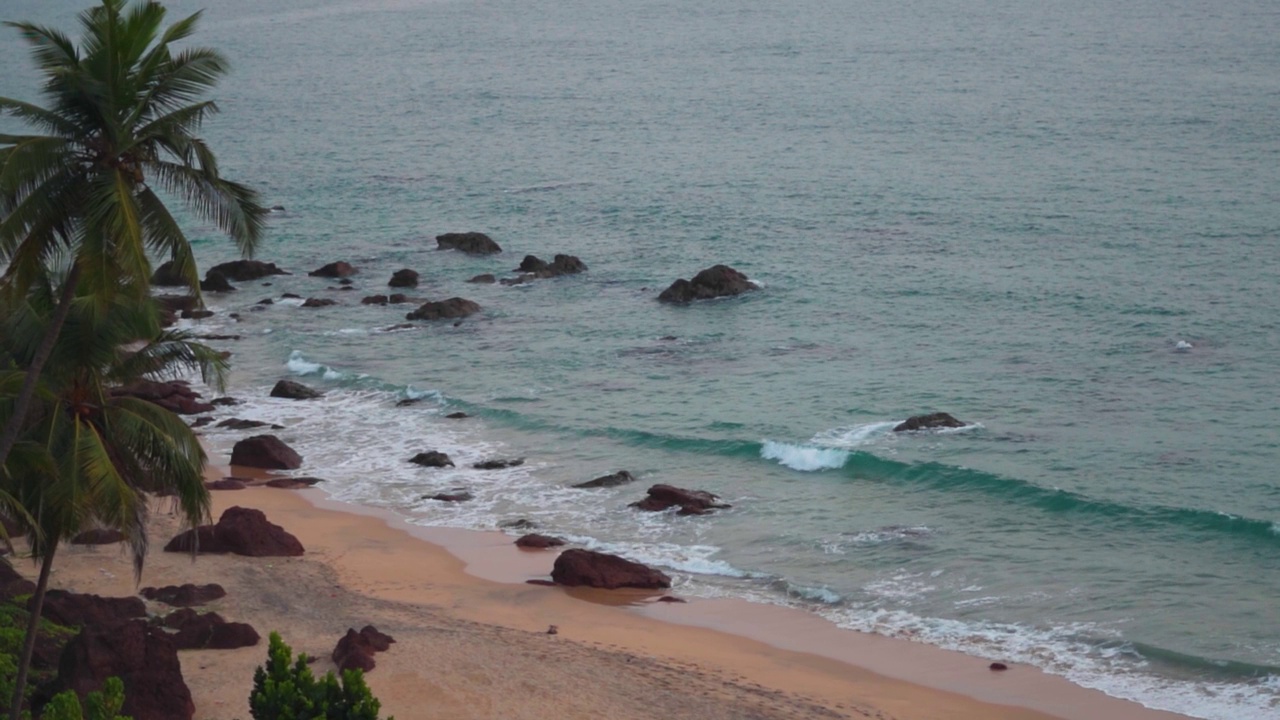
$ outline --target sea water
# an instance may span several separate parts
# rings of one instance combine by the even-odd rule
[[[171,1],[174,18],[208,5],[196,42],[221,48],[234,68],[215,96],[223,113],[204,128],[227,176],[256,186],[276,211],[258,255],[293,272],[205,298],[218,315],[191,326],[200,334],[236,334],[229,394],[246,402],[216,413],[275,422],[334,498],[397,510],[421,524],[487,529],[521,517],[583,546],[619,553],[670,570],[682,595],[728,595],[805,608],[839,625],[1039,667],[1110,694],[1197,717],[1234,720],[1280,717],[1280,401],[1280,301],[1280,7],[1263,0],[1089,0],[1077,3],[927,0],[487,1]],[[417,299],[469,298],[484,307],[477,317],[394,329],[412,305],[359,305],[402,266],[422,273]],[[720,262],[745,272],[762,288],[741,297],[673,307],[655,301],[666,284]],[[626,507],[658,482],[714,491],[734,507],[703,518],[641,513]],[[510,277],[523,255],[577,254],[589,272],[515,286],[466,284],[480,272]],[[37,80],[15,31],[0,39],[0,94],[35,101]],[[68,27],[83,2],[7,0],[0,14]],[[434,249],[437,233],[485,231],[505,249],[487,258]],[[234,257],[232,246],[196,218],[183,215],[203,268]],[[945,410],[973,424],[959,431],[899,434],[891,428],[911,414]],[[266,397],[283,376],[323,389],[323,399],[301,402]],[[306,272],[338,259],[359,267],[352,292]],[[602,491],[568,486],[624,468],[641,481]],[[457,467],[425,470],[406,461],[424,449],[448,452]],[[476,496],[456,505],[421,498],[458,487]],[[285,292],[340,301],[324,309],[280,299]],[[524,465],[481,472],[473,461],[518,457]],[[244,433],[212,430],[209,441],[223,450]]]

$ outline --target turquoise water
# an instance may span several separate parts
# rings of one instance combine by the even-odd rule
[[[217,96],[224,113],[206,129],[227,174],[257,185],[279,212],[260,255],[297,273],[209,300],[220,313],[198,331],[238,333],[231,394],[251,402],[219,414],[277,420],[336,498],[397,509],[426,524],[486,528],[524,516],[550,532],[672,569],[685,595],[732,595],[807,608],[838,624],[1038,666],[1121,697],[1203,718],[1270,718],[1280,713],[1280,443],[1278,439],[1280,158],[1280,9],[1264,1],[1186,2],[730,2],[346,2],[211,3],[199,39],[229,54],[235,70]],[[410,308],[358,305],[401,266],[422,272],[421,298],[470,297],[485,311],[463,323],[384,333]],[[675,308],[654,301],[665,285],[717,262],[739,268],[763,286],[750,296]],[[640,516],[625,507],[656,481],[718,492],[734,509],[709,517]],[[578,254],[589,273],[514,287],[465,284],[478,272],[508,273],[527,252],[545,257]],[[0,44],[0,94],[34,99],[34,78],[12,32]],[[888,428],[909,415],[943,409],[978,425],[965,431],[895,436]],[[438,232],[486,231],[507,251],[486,259],[433,250]],[[9,1],[2,15],[66,25],[79,3]],[[341,293],[305,272],[340,258],[360,266],[355,292]],[[308,405],[264,398],[270,384],[293,375],[328,392]],[[587,492],[565,487],[622,468],[641,476],[639,486]],[[340,299],[341,307],[305,309],[290,301],[250,312],[255,301],[287,292]],[[448,451],[460,470],[426,471],[404,461],[427,448]],[[202,263],[231,259],[231,246],[195,225]],[[487,473],[466,468],[474,459],[526,456],[525,466]],[[477,499],[448,508],[420,496],[465,486]]]

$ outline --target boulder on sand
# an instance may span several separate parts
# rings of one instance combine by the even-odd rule
[[[176,607],[188,607],[196,605],[202,605],[226,596],[226,591],[221,585],[214,583],[199,585],[188,583],[180,586],[146,587],[141,589],[140,594],[148,600],[158,601]]]
[[[303,460],[299,454],[274,435],[256,435],[241,440],[234,444],[230,464],[240,466],[267,469],[295,469],[301,466]]]
[[[201,553],[230,553],[253,557],[276,556],[301,556],[305,550],[297,538],[279,526],[269,522],[263,512],[256,509],[233,506],[224,511],[217,524],[201,526],[176,535],[163,549],[168,552],[190,552],[194,549]]]
[[[698,300],[737,295],[759,287],[753,283],[743,273],[724,265],[716,265],[698,273],[692,280],[678,279],[659,295],[658,299],[663,302],[676,303],[686,303]]]
[[[556,558],[551,576],[553,581],[558,584],[570,586],[585,586],[608,589],[626,587],[646,589],[670,588],[670,578],[662,572],[614,555],[579,549],[571,549],[562,553]]]
[[[51,689],[54,693],[70,689],[83,697],[89,692],[101,690],[104,682],[111,676],[118,676],[124,684],[125,696],[122,714],[137,720],[191,720],[196,712],[190,691],[183,678],[175,644],[166,631],[138,618],[112,627],[87,627],[67,644],[60,659],[57,678]]]

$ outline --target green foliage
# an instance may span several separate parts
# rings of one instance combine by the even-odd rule
[[[17,671],[17,663],[30,613],[25,610],[28,594],[13,598],[10,602],[0,603],[0,701],[12,697]],[[59,648],[77,634],[77,629],[67,627],[42,619],[39,626],[39,634]],[[33,672],[24,694],[29,696],[32,688],[51,680],[56,673],[52,668]]]
[[[105,682],[103,691],[90,693],[86,699],[87,708],[82,708],[74,691],[66,691],[53,697],[45,707],[42,716],[42,720],[132,720],[119,714],[124,702],[124,689],[122,681],[117,677],[111,677]]]
[[[317,680],[308,666],[306,655],[300,655],[294,662],[291,648],[285,644],[278,633],[272,632],[270,636],[267,662],[255,671],[254,686],[250,699],[251,716],[256,720],[379,720],[380,703],[373,695],[364,680],[362,673],[359,669],[344,671],[340,680],[331,672]]]

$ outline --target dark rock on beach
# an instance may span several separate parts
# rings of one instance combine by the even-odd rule
[[[256,509],[234,506],[226,509],[216,525],[206,525],[181,533],[173,538],[163,549],[169,552],[190,552],[194,549],[201,553],[229,553],[253,557],[274,556],[299,556],[305,553],[303,547],[296,538],[281,527],[269,522],[263,512]]]
[[[359,272],[355,267],[344,261],[338,261],[327,264],[322,267],[310,272],[309,276],[314,277],[337,278],[346,278]]]
[[[166,287],[181,287],[188,286],[187,281],[179,274],[174,270],[174,262],[171,260],[164,263],[157,267],[152,276],[150,282],[151,286]]]
[[[419,282],[419,274],[414,270],[405,268],[394,272],[388,283],[389,287],[416,287]]]
[[[454,463],[447,454],[437,451],[428,451],[419,453],[408,461],[425,467],[454,467]]]
[[[519,547],[530,549],[544,549],[566,545],[563,539],[535,533],[529,533],[517,539],[514,544]]]
[[[646,589],[670,588],[670,578],[662,572],[614,555],[579,549],[570,549],[562,553],[556,558],[551,576],[556,583],[569,586],[585,586],[608,589],[626,587]]]
[[[477,255],[488,255],[502,252],[501,247],[487,235],[477,232],[468,232],[464,233],[447,233],[436,236],[438,249],[456,249],[468,254]]]
[[[125,699],[121,714],[137,720],[191,720],[196,712],[190,691],[183,678],[175,644],[166,631],[141,620],[133,620],[113,627],[87,627],[67,644],[59,663],[58,676],[51,689],[53,693],[71,689],[83,698],[89,692],[100,690],[106,679],[112,676],[120,677],[125,689]]]
[[[203,605],[226,596],[226,591],[221,585],[214,583],[203,585],[197,585],[189,583],[179,586],[173,585],[161,587],[145,587],[140,590],[140,594],[146,599],[161,602],[176,607],[189,607],[197,605]]]
[[[321,397],[323,393],[297,382],[285,379],[280,379],[269,393],[271,397],[283,398],[299,400],[316,398]]]
[[[372,670],[376,664],[373,657],[376,652],[386,651],[395,640],[391,636],[381,632],[371,625],[367,625],[358,632],[350,627],[345,636],[339,640],[330,658],[341,671],[358,668],[366,672]]]
[[[736,295],[759,288],[742,273],[725,265],[716,265],[698,273],[692,280],[678,279],[658,296],[659,301],[674,303],[687,303],[692,301]]]
[[[81,532],[71,539],[71,544],[82,545],[96,545],[113,544],[121,542],[125,540],[124,534],[118,530],[103,528],[98,528]]]
[[[945,412],[913,416],[893,428],[893,432],[900,432],[939,428],[955,428],[964,427],[969,424],[959,420]]]
[[[213,612],[201,614],[187,608],[170,614],[164,620],[164,625],[179,631],[171,636],[177,649],[232,649],[257,645],[260,640],[258,633],[250,624],[226,621],[218,614]]]
[[[446,300],[425,303],[416,310],[406,315],[407,320],[430,320],[464,318],[481,311],[481,306],[472,301],[458,297],[454,297]]]
[[[250,420],[237,418],[229,418],[217,423],[214,427],[236,430],[242,430],[253,429],[261,427],[270,427],[274,429],[283,429],[283,426],[278,425],[261,421]]]
[[[302,462],[301,456],[276,436],[267,434],[254,436],[240,440],[234,445],[230,463],[239,466],[268,469],[295,469],[301,466]]]
[[[242,490],[247,487],[246,482],[236,478],[228,477],[217,480],[205,482],[205,487],[211,491],[227,491]]]
[[[82,626],[107,627],[118,625],[134,618],[146,617],[146,607],[142,600],[136,596],[119,598],[69,592],[64,590],[52,589],[46,593],[42,613],[44,618],[58,624],[71,627]],[[34,597],[27,602],[27,610],[31,609]]]
[[[203,427],[214,422],[215,418],[212,416],[203,416],[195,419],[190,425],[193,429]]]
[[[255,260],[238,260],[216,265],[209,269],[208,273],[216,272],[231,280],[241,282],[254,280],[273,275],[289,275],[274,264]]]
[[[324,482],[322,478],[310,477],[302,477],[275,478],[267,481],[264,486],[279,489],[304,489],[312,487],[320,482]]]
[[[629,483],[636,481],[636,477],[627,471],[623,470],[612,474],[603,476],[587,481],[573,485],[574,488],[587,489],[613,487]]]
[[[629,505],[638,509],[648,511],[663,511],[673,507],[681,507],[679,515],[704,515],[714,509],[722,509],[732,507],[728,504],[720,502],[718,496],[705,491],[685,489],[659,483],[649,488],[647,498]]]

